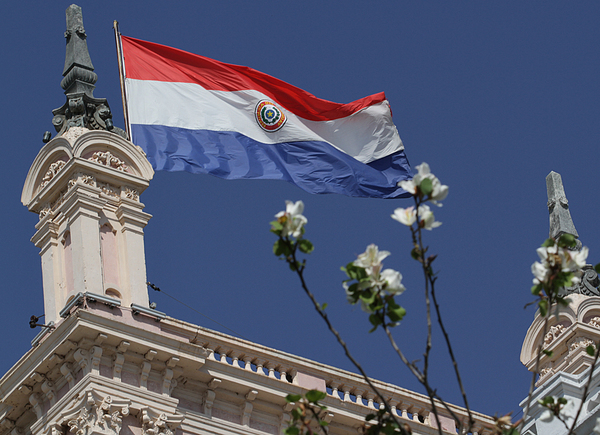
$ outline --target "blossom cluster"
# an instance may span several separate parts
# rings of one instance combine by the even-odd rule
[[[372,244],[367,247],[365,252],[359,255],[357,259],[352,264],[357,267],[365,269],[368,280],[364,282],[369,283],[369,287],[379,287],[385,293],[390,295],[401,294],[405,289],[401,282],[402,276],[400,273],[392,269],[381,270],[383,266],[382,260],[390,255],[390,251],[379,251],[378,245]]]
[[[274,216],[277,220],[272,223],[272,231],[280,231],[280,235],[284,238],[290,236],[290,235],[295,238],[299,238],[303,233],[304,227],[307,223],[307,218],[302,215],[304,208],[304,203],[300,200],[295,203],[291,201],[286,201],[286,210],[278,213]]]
[[[586,261],[588,254],[588,247],[582,247],[580,251],[575,251],[569,248],[574,241],[574,236],[567,237],[563,236],[557,243],[551,238],[539,248],[537,250],[540,260],[533,263],[531,269],[534,276],[533,280],[534,286],[541,286],[546,289],[551,289],[556,284],[558,285],[565,284],[569,286],[577,285],[580,281],[581,269],[586,265]]]
[[[433,213],[429,205],[422,203],[429,202],[439,207],[443,205],[439,202],[447,197],[449,189],[447,185],[443,185],[437,177],[431,173],[428,163],[423,163],[420,165],[416,166],[417,172],[412,180],[404,180],[397,183],[400,187],[414,196],[417,206],[413,206],[406,208],[397,208],[391,216],[395,220],[407,226],[411,227],[416,221],[419,228],[430,230],[441,225],[441,222],[436,221]]]
[[[402,276],[399,272],[392,269],[383,269],[382,260],[391,254],[387,251],[380,251],[376,245],[370,244],[364,253],[360,254],[356,260],[350,263],[343,269],[350,278],[343,283],[349,303],[354,304],[360,302],[363,310],[371,314],[369,319],[374,328],[385,323],[389,326],[396,326],[407,312],[395,302],[394,296],[399,295],[406,290],[402,282]],[[389,323],[384,319],[388,317]]]
[[[437,202],[446,198],[448,194],[449,189],[447,185],[442,185],[439,179],[435,175],[430,172],[430,166],[424,162],[420,165],[416,166],[418,173],[414,176],[412,180],[404,180],[399,182],[398,184],[401,188],[415,196],[425,197],[435,205],[442,206]]]
[[[412,206],[404,209],[400,208],[395,209],[391,217],[395,220],[409,227],[413,225],[418,219],[420,227],[429,230],[431,230],[441,225],[441,222],[436,221],[433,213],[428,205],[423,204],[416,208]]]

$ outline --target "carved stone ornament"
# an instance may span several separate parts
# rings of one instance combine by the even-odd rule
[[[98,151],[93,154],[88,160],[97,163],[101,165],[106,166],[122,171],[127,171],[127,165],[121,160],[112,154],[108,151],[104,152]]]
[[[157,413],[148,408],[143,408],[140,413],[140,417],[142,425],[142,435],[174,435],[176,428],[180,425],[184,418],[183,416],[176,415],[172,416],[168,416],[164,413]]]
[[[553,369],[551,367],[547,366],[540,370],[540,378],[547,376],[549,374],[553,373]]]
[[[600,317],[596,316],[592,318],[588,323],[590,325],[597,328],[600,328]]]
[[[565,326],[561,324],[557,324],[559,325],[551,326],[550,330],[546,335],[544,339],[544,343],[546,347],[549,345],[564,332],[565,328]]]
[[[119,188],[108,183],[102,183],[98,182],[97,185],[102,191],[104,194],[115,197],[119,197]]]
[[[137,190],[126,187],[124,193],[125,198],[130,199],[135,201],[139,201],[139,193]]]
[[[39,216],[40,220],[44,218],[46,216],[52,211],[50,206],[49,205],[45,205],[43,209],[39,212]]]
[[[130,400],[125,400],[113,399],[110,395],[102,398],[93,390],[83,392],[78,396],[79,402],[73,407],[71,412],[63,417],[70,429],[70,432],[77,435],[118,435],[122,426],[122,419],[129,414],[129,410]]]
[[[569,348],[569,353],[572,353],[576,351],[580,348],[585,348],[589,346],[594,344],[594,341],[588,338],[582,337],[575,337],[575,339],[570,343]]]
[[[41,188],[45,187],[56,175],[66,164],[66,162],[61,160],[59,160],[53,163],[52,163],[42,179]]]
[[[90,175],[84,174],[82,174],[81,179],[83,183],[84,184],[92,186],[95,186],[96,181],[94,177]]]

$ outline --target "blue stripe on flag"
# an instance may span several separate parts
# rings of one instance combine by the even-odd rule
[[[412,172],[403,150],[367,164],[362,163],[325,142],[307,141],[272,144],[264,144],[236,132],[201,130],[191,130],[183,128],[134,124],[132,128],[133,142],[142,147],[155,170],[179,171],[184,170],[191,173],[207,173],[221,178],[230,179],[256,178],[285,180],[310,193],[334,193],[357,197],[394,198],[411,196],[397,186],[398,181],[412,178]]]

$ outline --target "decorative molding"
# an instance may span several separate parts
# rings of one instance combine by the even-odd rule
[[[82,173],[81,178],[82,183],[87,185],[95,187],[96,185],[96,181],[95,177],[92,176],[87,174],[83,174]]]
[[[252,403],[258,394],[258,390],[250,390],[245,396],[246,401],[242,408],[242,425],[246,426],[250,426],[250,420],[252,413],[253,407]]]
[[[109,151],[101,152],[103,151],[96,151],[88,160],[104,166],[110,167],[115,169],[121,171],[125,172],[128,168],[124,161],[115,156]]]
[[[110,396],[101,397],[98,393],[93,390],[88,390],[79,394],[77,401],[68,413],[63,413],[61,421],[65,421],[74,435],[118,435],[122,426],[122,419],[129,414],[130,400],[114,399]]]
[[[49,184],[50,182],[66,164],[66,162],[62,160],[57,160],[56,162],[52,163],[42,179],[41,185],[40,187],[42,188]]]
[[[600,328],[600,317],[596,316],[592,318],[588,323],[590,325],[597,328]]]
[[[544,347],[547,347],[549,345],[563,333],[565,329],[565,326],[561,324],[558,324],[550,327],[550,330],[546,335],[544,339]]]
[[[139,193],[137,190],[127,187],[125,187],[124,192],[124,197],[131,200],[138,201],[139,201]]]
[[[107,183],[97,182],[97,187],[101,189],[104,194],[115,197],[119,198],[119,188],[116,186]]]
[[[146,407],[141,409],[140,418],[142,426],[142,435],[174,435],[176,428],[180,426],[184,418],[182,415],[173,415],[169,416],[165,413],[158,413]]]
[[[576,351],[581,347],[586,348],[586,347],[594,344],[594,341],[588,338],[579,336],[581,337],[575,337],[569,344],[569,354],[570,354]]]
[[[41,220],[49,214],[50,214],[52,210],[50,206],[47,204],[46,204],[39,213],[39,219]]]
[[[67,381],[69,386],[69,389],[73,388],[75,384],[75,379],[71,370],[71,366],[69,363],[65,363],[60,367],[60,371]]]

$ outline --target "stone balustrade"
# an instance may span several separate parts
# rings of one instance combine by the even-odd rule
[[[211,360],[244,370],[251,371],[264,376],[309,389],[316,388],[327,392],[326,405],[331,406],[336,401],[353,404],[364,408],[366,416],[370,409],[376,410],[383,406],[364,379],[360,375],[283,352],[207,329],[202,328],[195,333],[191,342],[201,345],[210,351],[207,360]],[[411,420],[432,427],[437,427],[428,397],[394,385],[379,381],[373,380],[375,386],[390,404],[393,413],[402,419]],[[483,414],[472,412],[475,424],[471,433],[475,435],[484,435],[491,434],[494,420]],[[437,407],[442,427],[450,433],[457,432],[456,424],[449,411],[438,402]],[[469,419],[466,409],[453,405],[448,406],[452,413],[464,423]]]

